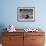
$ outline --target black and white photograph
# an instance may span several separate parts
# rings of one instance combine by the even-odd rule
[[[30,22],[35,20],[35,8],[33,7],[18,7],[17,10],[17,20],[20,21],[25,21],[23,22],[27,21],[28,22],[29,21]]]

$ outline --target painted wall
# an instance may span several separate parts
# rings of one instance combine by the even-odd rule
[[[9,26],[7,25],[12,24],[17,28],[23,29],[24,28],[35,28],[39,27],[43,29],[44,29],[45,33],[46,31],[46,0],[0,0],[0,32],[2,28],[3,26],[3,28]],[[35,7],[35,22],[18,22],[17,19],[17,7],[24,7],[22,6],[29,7]]]
[[[27,28],[31,27],[29,28],[34,27],[41,27],[46,28],[46,20],[45,22],[46,18],[46,7],[45,3],[46,5],[46,0],[41,0],[43,1],[39,0],[1,0],[1,11],[0,20],[0,24],[4,24],[6,26],[10,24],[12,24],[17,28]],[[18,22],[17,19],[17,7],[23,7],[23,6],[27,7],[25,6],[30,7],[35,7],[35,22]]]

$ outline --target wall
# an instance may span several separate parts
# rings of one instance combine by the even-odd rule
[[[2,29],[3,26],[3,28],[9,26],[7,25],[12,24],[17,28],[22,28],[20,29],[27,28],[32,28],[30,27],[35,28],[39,27],[42,28],[46,33],[46,7],[45,3],[46,5],[46,0],[0,0],[0,26],[1,28],[0,29]],[[27,7],[25,6],[30,7],[35,7],[35,22],[18,22],[17,19],[17,7],[21,7],[23,6]],[[0,31],[1,31],[2,30],[0,30]]]
[[[17,28],[27,28],[31,27],[29,28],[34,27],[41,27],[46,28],[46,21],[43,20],[46,20],[46,4],[45,6],[46,1],[44,0],[40,1],[42,0],[1,0],[1,11],[0,20],[0,24],[4,24],[6,26],[10,24],[12,24]],[[18,22],[17,19],[17,7],[24,7],[22,6],[31,7],[35,7],[35,22]]]
[[[4,24],[6,26],[10,24],[16,25],[14,26],[17,28],[23,28],[36,27],[41,27],[46,28],[46,21],[45,23],[46,17],[46,7],[45,3],[46,3],[44,0],[40,1],[42,0],[1,0],[1,11],[0,20],[0,24]],[[18,22],[17,19],[17,7],[21,7],[23,6],[27,7],[25,6],[30,7],[35,7],[35,22]]]

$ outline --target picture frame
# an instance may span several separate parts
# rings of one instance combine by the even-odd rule
[[[35,20],[35,7],[18,7],[17,10],[17,21],[22,22],[34,22]]]

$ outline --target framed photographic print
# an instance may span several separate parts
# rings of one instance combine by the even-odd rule
[[[27,22],[35,21],[35,8],[33,7],[18,7],[17,10],[17,19],[18,21]]]

